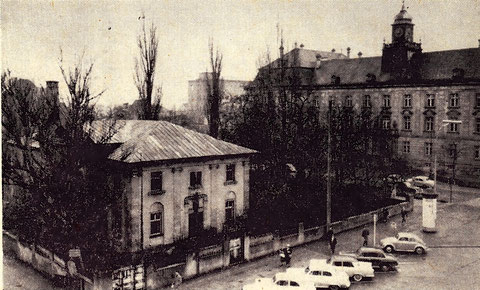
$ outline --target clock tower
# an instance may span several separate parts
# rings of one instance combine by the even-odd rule
[[[414,25],[412,21],[412,17],[407,12],[403,3],[400,12],[395,17],[392,26],[392,44],[384,44],[382,58],[382,71],[390,73],[393,79],[400,80],[411,79],[417,77],[417,72],[416,68],[422,51],[420,43],[415,43],[413,40],[413,33]]]

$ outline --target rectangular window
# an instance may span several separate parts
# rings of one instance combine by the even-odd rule
[[[448,126],[448,132],[454,133],[458,133],[459,131],[459,124],[457,123],[449,123]]]
[[[410,153],[410,141],[403,141],[403,153]]]
[[[383,118],[382,121],[382,128],[385,129],[390,129],[390,122],[391,124],[390,118]]]
[[[480,118],[476,118],[475,127],[475,131],[476,133],[480,133]]]
[[[162,189],[162,172],[160,171],[156,172],[152,172],[151,175],[151,182],[150,187],[151,185],[151,191],[161,191]]]
[[[202,183],[202,172],[200,171],[196,172],[190,172],[190,187],[195,188],[201,187]]]
[[[161,212],[155,212],[150,214],[150,227],[151,231],[150,236],[155,236],[163,234],[162,220],[163,216],[162,218],[163,213]]]
[[[383,95],[383,107],[388,108],[390,108],[390,95]]]
[[[432,155],[433,145],[434,144],[430,142],[426,142],[428,143],[425,143],[425,155],[430,156]]]
[[[364,107],[369,108],[371,107],[371,99],[370,95],[364,95],[363,100],[363,105]]]
[[[478,146],[474,146],[474,158],[476,159],[480,159],[480,146],[476,145]]]
[[[459,107],[459,97],[457,93],[454,93],[449,95],[449,107]]]
[[[434,117],[425,117],[425,131],[429,132],[433,132],[434,130]]]
[[[226,181],[229,182],[235,182],[235,164],[230,164],[226,165]]]
[[[406,94],[404,97],[404,107],[407,107],[408,108],[412,106],[411,102],[412,100],[412,96],[410,94]]]
[[[227,200],[225,203],[225,220],[226,224],[232,224],[234,223],[235,215],[235,204],[234,200]]]
[[[427,98],[426,107],[435,107],[435,94],[427,94]]]
[[[345,98],[345,107],[353,107],[352,97],[351,95],[347,95]]]
[[[411,130],[411,117],[409,116],[404,116],[404,130]]]
[[[455,144],[450,144],[449,147],[449,157],[452,158],[456,158],[457,154],[457,145]]]
[[[480,106],[480,93],[478,93],[476,94],[475,103],[475,107],[479,108]]]

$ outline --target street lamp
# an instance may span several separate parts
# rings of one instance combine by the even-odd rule
[[[436,228],[435,224],[436,220],[437,198],[438,197],[437,190],[437,152],[434,146],[438,139],[438,134],[436,134],[434,141],[432,145],[434,151],[434,180],[433,193],[429,192],[423,192],[422,207],[423,231],[426,232],[436,232]],[[450,120],[446,119],[448,120],[443,120],[441,125],[438,130],[448,125],[453,124],[461,124],[463,121],[455,120]]]

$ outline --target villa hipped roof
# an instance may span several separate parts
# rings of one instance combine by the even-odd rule
[[[164,121],[126,120],[119,120],[114,123],[111,121],[94,121],[91,125],[93,142],[99,142],[106,136],[111,135],[111,138],[107,139],[105,143],[112,144],[121,144],[109,155],[109,159],[129,163],[156,161],[165,161],[169,160],[205,157],[217,157],[231,155],[253,154],[258,152],[257,151],[216,139],[208,135],[196,132],[174,124]]]

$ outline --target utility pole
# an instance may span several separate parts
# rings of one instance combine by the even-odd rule
[[[327,151],[328,149],[327,156],[327,189],[326,210],[326,230],[327,232],[330,228],[331,220],[331,119],[332,105],[332,101],[329,97],[328,102],[328,142]]]

